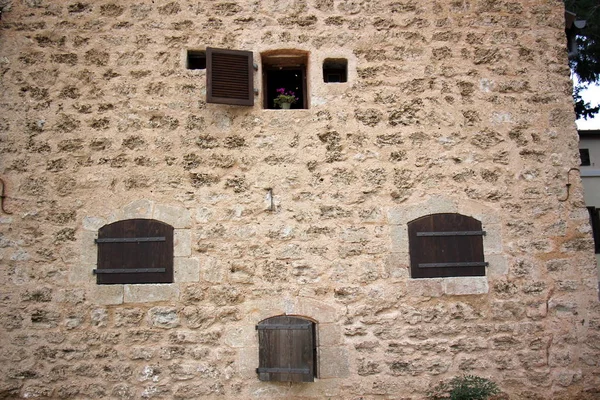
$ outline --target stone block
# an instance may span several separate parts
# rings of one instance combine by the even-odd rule
[[[415,296],[430,297],[440,297],[444,294],[443,290],[442,283],[443,278],[428,278],[424,279],[409,279],[407,282],[407,290],[410,294]]]
[[[180,321],[178,313],[176,308],[172,307],[152,307],[148,312],[148,322],[151,327],[156,327],[160,328],[169,329],[177,327],[180,325]]]
[[[98,236],[97,231],[83,231],[79,240],[80,248],[80,262],[84,264],[91,265],[97,265],[97,259],[98,249],[95,240]]]
[[[349,376],[350,370],[348,351],[346,347],[318,347],[318,356],[319,378],[323,379],[332,378],[343,378]]]
[[[198,282],[200,275],[200,265],[199,260],[194,258],[180,257],[174,257],[174,282],[178,283],[183,282]]]
[[[181,207],[168,206],[164,205],[157,205],[154,207],[153,218],[166,223],[172,226],[176,229],[190,228],[191,224],[191,215],[189,210],[185,208]]]
[[[241,304],[240,308],[240,312],[248,323],[256,325],[259,322],[267,318],[274,316],[290,314],[299,314],[296,310],[296,302],[292,299],[288,297],[279,297],[275,298],[269,298],[252,301],[247,301]]]
[[[69,274],[69,282],[74,283],[84,283],[95,284],[95,277],[92,271],[96,268],[96,265],[84,264],[75,264],[70,267]]]
[[[321,324],[317,324],[317,340],[318,346],[323,347],[327,347],[336,346],[341,344],[342,336],[342,331],[340,326],[336,324],[326,323]]]
[[[202,279],[208,282],[215,283],[219,283],[223,282],[225,275],[224,268],[223,264],[216,258],[207,256],[201,259],[200,263],[200,267],[201,275]]]
[[[231,327],[225,332],[224,336],[224,340],[227,345],[234,348],[240,348],[256,346],[258,343],[258,337],[257,332],[255,328],[255,324],[247,324],[237,327]]]
[[[97,305],[117,305],[123,303],[124,294],[123,285],[95,285],[90,287],[88,294],[86,297],[90,303]]]
[[[486,234],[483,238],[483,245],[485,254],[497,254],[502,253],[503,245],[502,247],[501,226],[498,224],[490,224],[488,225],[483,225],[482,227]]]
[[[385,259],[384,269],[385,279],[390,279],[394,282],[403,281],[407,280],[410,276],[409,268],[410,264],[409,253],[392,253],[387,255]]]
[[[487,270],[487,276],[491,279],[493,279],[506,276],[508,273],[508,263],[505,255],[501,254],[493,254],[489,255],[485,254],[485,261],[489,263]]]
[[[139,303],[165,301],[177,301],[179,298],[179,289],[178,285],[172,284],[126,284],[124,287],[124,303]]]
[[[338,321],[340,317],[344,314],[345,310],[340,309],[329,304],[316,300],[308,298],[297,298],[297,308],[295,313],[314,319],[319,323],[330,323]]]
[[[106,220],[103,218],[96,217],[92,216],[87,216],[83,218],[82,225],[84,230],[88,231],[92,231],[96,232],[97,231],[103,226],[107,224]]]
[[[256,369],[259,364],[259,350],[257,346],[255,347],[246,347],[238,349],[237,354],[237,360],[236,365],[239,373],[241,377],[257,379]],[[256,341],[256,346],[258,343]]]
[[[174,229],[174,257],[188,257],[192,254],[191,247],[191,231],[188,229]]]
[[[153,214],[154,204],[152,201],[141,199],[132,202],[123,207],[123,218],[126,219],[142,218],[147,219],[151,219]]]
[[[403,224],[401,225],[392,225],[389,227],[390,231],[391,245],[391,251],[395,253],[408,253],[409,248],[408,237],[407,225]]]
[[[489,292],[489,285],[486,277],[454,277],[450,278],[443,278],[442,283],[443,292],[447,295],[468,295],[485,294]]]

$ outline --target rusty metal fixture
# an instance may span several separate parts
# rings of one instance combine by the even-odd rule
[[[566,195],[565,199],[558,199],[559,202],[564,202],[568,200],[570,195],[570,189],[571,185],[570,180],[570,172],[572,171],[576,171],[580,172],[580,169],[576,168],[572,168],[568,170],[567,175],[566,191]]]
[[[0,193],[0,210],[6,214],[12,214],[11,212],[7,212],[4,208],[4,199],[6,198],[5,193],[5,183],[0,177],[0,186],[1,184]]]

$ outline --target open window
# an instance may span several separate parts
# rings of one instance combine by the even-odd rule
[[[220,49],[207,47],[206,51],[207,103],[253,106],[254,102],[253,73],[253,59],[252,52],[246,51]]]
[[[293,92],[293,96],[298,99],[291,106],[292,109],[304,109],[308,108],[307,78],[306,73],[306,67],[308,63],[308,53],[303,51],[293,50],[278,50],[261,54],[263,77],[263,107],[266,109],[277,109],[282,107],[274,101],[284,88],[285,93]]]
[[[323,67],[323,79],[325,83],[343,83],[347,82],[347,59],[335,59],[329,58],[324,60]]]
[[[98,248],[98,261],[97,268],[93,271],[97,276],[97,284],[127,284],[150,283],[173,283],[173,236],[174,228],[167,224],[156,220],[140,219],[130,219],[115,222],[104,226],[99,229],[96,241]]]
[[[276,316],[261,321],[257,326],[259,341],[259,366],[257,370],[260,381],[305,382],[313,382],[317,372],[316,365],[316,324],[308,319],[295,316]]]
[[[489,264],[484,261],[483,240],[484,233],[481,222],[471,217],[453,213],[443,213],[425,216],[408,223],[409,248],[412,278],[456,277],[463,276],[485,276],[485,267]]]

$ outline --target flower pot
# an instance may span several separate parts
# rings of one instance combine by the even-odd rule
[[[281,110],[282,109],[290,109],[291,105],[291,103],[280,103]]]

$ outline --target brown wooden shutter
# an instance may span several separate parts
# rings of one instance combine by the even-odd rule
[[[261,381],[308,382],[313,382],[316,372],[316,363],[315,326],[314,322],[300,317],[278,316],[264,320],[257,325],[259,340],[259,365],[257,372]]]
[[[458,214],[436,214],[425,216],[408,223],[409,247],[411,266],[411,278],[419,278],[470,276],[485,276],[485,266],[483,250],[483,233],[481,222],[471,217]]]
[[[116,222],[100,228],[96,241],[98,248],[98,265],[95,271],[98,284],[153,283],[173,283],[173,227],[160,221],[141,219],[131,219]]]
[[[253,75],[253,52],[245,51],[218,49],[210,47],[206,49],[207,74],[207,102],[223,104],[253,106],[254,102]]]

